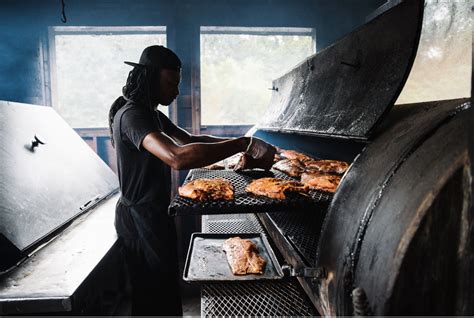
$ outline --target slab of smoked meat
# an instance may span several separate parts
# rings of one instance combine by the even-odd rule
[[[252,241],[238,237],[233,237],[226,240],[223,244],[223,250],[225,251],[228,262],[234,275],[259,274],[263,274],[266,262],[258,253],[258,250],[256,246]]]
[[[281,199],[285,199],[287,194],[293,192],[306,193],[309,191],[309,187],[297,181],[292,181],[276,178],[261,178],[253,181],[247,186],[245,190],[250,193],[257,195],[266,196],[270,198]]]
[[[223,160],[217,162],[208,166],[204,167],[205,168],[212,170],[223,170],[227,168],[227,169],[232,170],[239,162],[242,156],[242,153],[238,153],[234,155]]]
[[[317,171],[325,173],[333,173],[342,174],[348,169],[349,165],[347,162],[334,160],[310,160],[312,161],[307,161],[304,163],[307,171]]]
[[[314,172],[304,172],[301,177],[301,182],[306,185],[313,189],[325,191],[334,193],[339,185],[341,178],[341,176],[322,173]]]
[[[178,188],[178,192],[180,196],[200,201],[213,200],[234,200],[234,188],[230,182],[222,178],[217,178],[215,179],[199,179],[193,180],[189,182],[183,186]]]
[[[274,163],[273,168],[282,172],[283,172],[289,176],[294,177],[300,177],[303,172],[304,172],[305,168],[303,164],[298,160],[294,159],[285,159]]]
[[[310,160],[314,160],[313,158],[302,153],[292,150],[282,150],[280,154],[283,158],[290,159],[295,159],[300,161],[303,162]]]

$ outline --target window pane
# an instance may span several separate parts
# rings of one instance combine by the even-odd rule
[[[110,106],[115,99],[121,95],[122,88],[125,84],[128,74],[132,67],[122,63],[126,61],[138,62],[142,50],[149,45],[166,45],[166,37],[165,33],[145,34],[72,34],[55,34],[56,74],[57,84],[56,99],[53,106],[66,121],[74,128],[108,127],[108,113]],[[168,108],[164,106],[164,113],[168,114]]]
[[[201,125],[255,124],[264,113],[270,100],[272,81],[287,72],[315,51],[314,39],[311,33],[306,35],[278,34],[221,34],[201,32]]]

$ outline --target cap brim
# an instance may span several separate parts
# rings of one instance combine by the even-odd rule
[[[124,61],[125,64],[136,67],[139,66],[146,66],[141,64],[125,61]]]

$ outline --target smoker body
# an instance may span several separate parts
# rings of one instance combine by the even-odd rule
[[[273,82],[273,94],[266,116],[249,133],[285,149],[293,149],[318,158],[342,160],[351,163],[329,205],[325,207],[255,214],[261,225],[270,237],[285,261],[300,273],[297,278],[303,289],[321,315],[464,315],[473,313],[472,258],[472,216],[470,212],[472,193],[471,163],[468,154],[468,121],[471,104],[468,98],[399,105],[395,104],[414,66],[420,38],[431,39],[425,34],[450,29],[452,21],[435,19],[431,16],[442,3],[408,0],[394,1],[379,10],[368,23],[327,48],[308,58],[289,72]],[[452,16],[466,7],[458,4],[451,4]],[[219,221],[209,216],[202,220],[207,225]],[[202,305],[211,309],[208,294]],[[205,285],[205,292],[213,289]],[[212,314],[229,314],[225,311]]]
[[[52,314],[56,313],[83,314],[111,313],[114,300],[109,296],[117,294],[121,268],[115,230],[113,225],[115,206],[118,196],[118,180],[110,169],[51,107],[0,101],[0,181],[0,314]]]
[[[364,288],[371,311],[378,315],[437,314],[466,314],[473,311],[469,306],[473,291],[469,284],[469,269],[473,267],[469,254],[473,247],[469,240],[472,230],[472,218],[469,214],[471,181],[467,142],[467,114],[471,103],[465,99],[396,106],[372,140],[365,144],[350,166],[327,210],[287,211],[277,214],[260,214],[260,219],[285,258],[295,268],[314,268],[324,273],[324,277],[304,277],[298,278],[320,313],[326,315],[354,315],[352,292],[357,287]],[[279,138],[273,133],[257,132],[258,136],[277,142]],[[293,135],[295,146],[298,138]]]

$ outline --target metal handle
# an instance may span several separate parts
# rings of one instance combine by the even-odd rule
[[[283,264],[285,265],[282,265],[282,269],[288,276],[293,277],[301,277],[312,278],[321,279],[326,278],[327,274],[325,269],[323,268],[312,268],[308,267],[300,268],[295,268],[292,266],[287,264]]]
[[[34,150],[34,148],[39,146],[39,144],[44,145],[45,143],[44,139],[35,134],[34,139],[32,142],[31,147],[32,150]]]
[[[352,292],[353,312],[354,316],[372,316],[373,314],[366,294],[363,288],[357,287]]]

